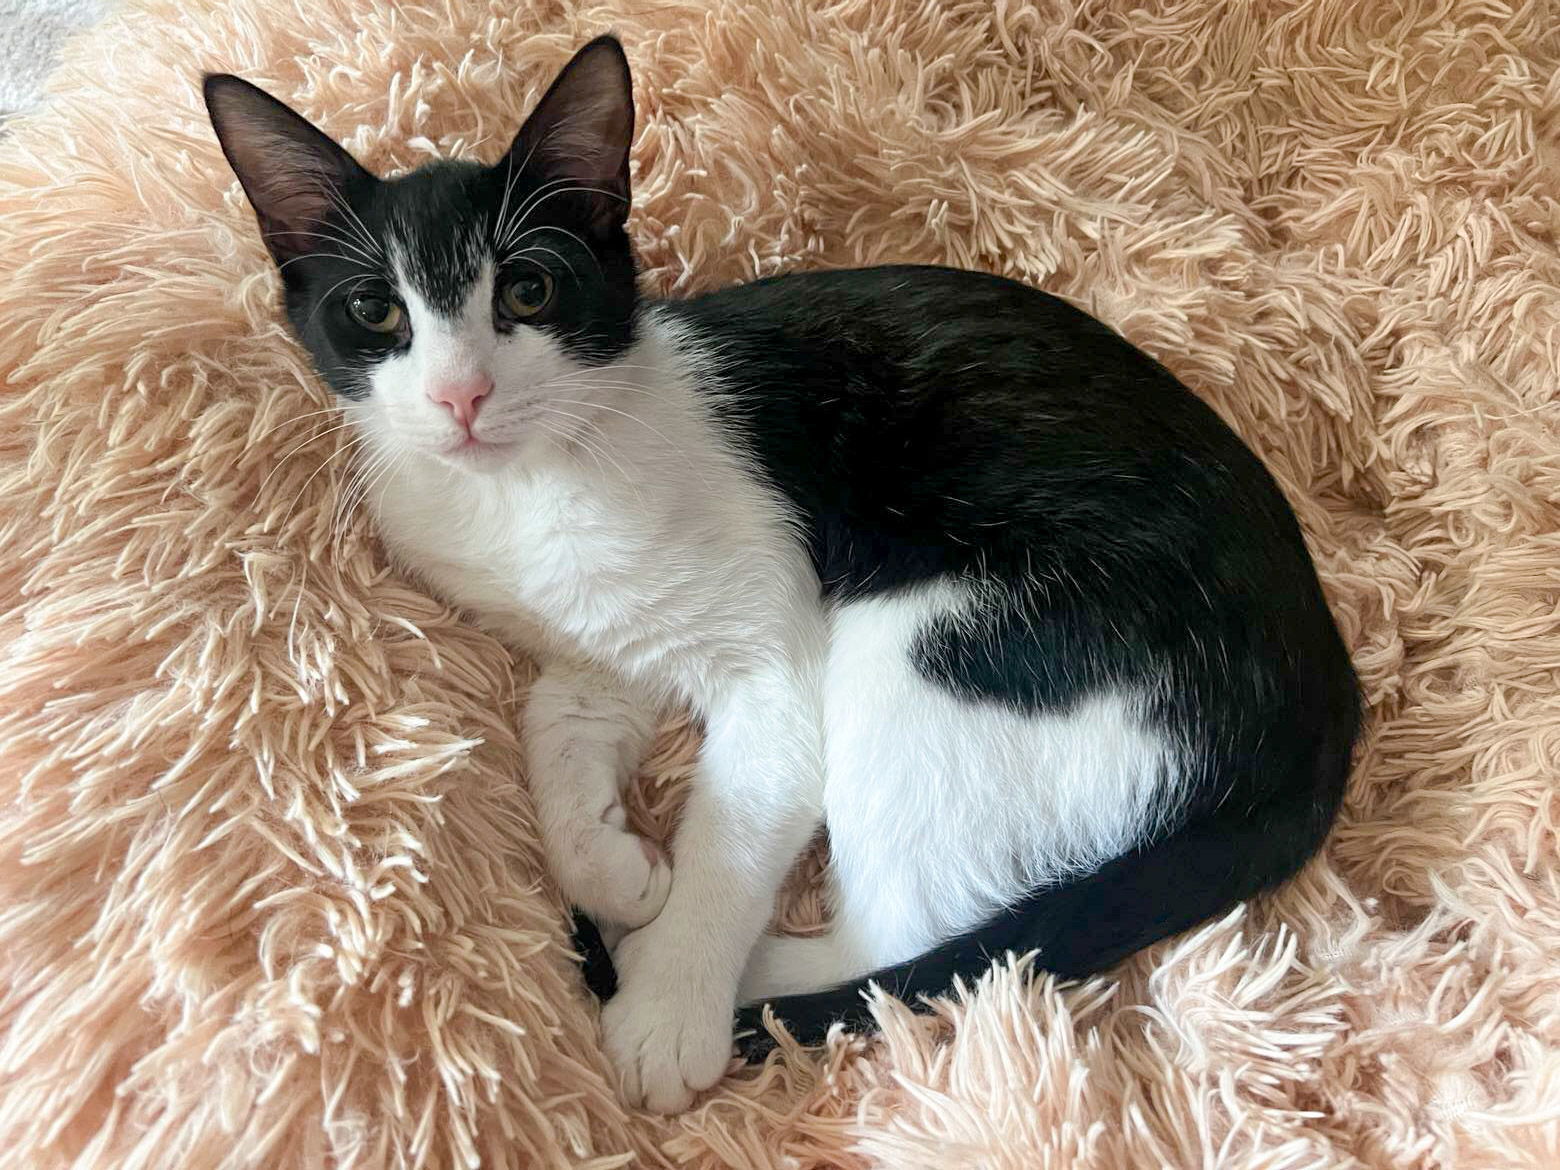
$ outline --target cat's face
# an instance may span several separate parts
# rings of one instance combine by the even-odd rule
[[[607,378],[598,372],[632,344],[636,298],[635,267],[623,224],[629,201],[628,162],[634,114],[627,65],[618,43],[605,37],[585,47],[560,75],[496,166],[440,162],[388,182],[370,175],[342,149],[282,104],[235,77],[208,77],[205,98],[219,138],[256,211],[264,239],[283,276],[287,315],[329,385],[352,404],[352,417],[388,450],[418,452],[478,472],[511,463],[532,443],[578,434],[598,409]]]

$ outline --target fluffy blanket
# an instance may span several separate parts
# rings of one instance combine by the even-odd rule
[[[1560,679],[1560,410],[1554,400],[1560,333],[1560,19],[1551,0],[967,0],[442,2],[137,0],[68,51],[47,102],[0,143],[0,1147],[26,1167],[1038,1167],[1548,1166],[1560,1165]],[[1077,299],[1166,363],[1217,407],[1274,469],[1300,514],[1374,710],[1343,820],[1325,853],[1292,887],[1081,986],[1063,987],[1007,964],[923,1021],[884,1001],[879,1039],[846,1038],[733,1076],[691,1115],[666,1121],[625,1114],[611,1090],[554,891],[542,869],[514,732],[526,665],[385,565],[329,401],[279,322],[275,279],[197,99],[203,69],[235,70],[294,103],[377,168],[405,168],[437,155],[496,158],[543,83],[583,38],[618,30],[638,71],[637,205],[632,222],[651,290],[673,294],[803,266],[927,260],[1001,271]],[[674,726],[646,767],[636,815],[659,833],[670,826],[693,734]],[[799,872],[789,923],[816,921],[815,865]]]

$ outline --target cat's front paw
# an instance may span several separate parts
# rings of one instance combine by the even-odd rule
[[[734,989],[714,989],[694,974],[689,952],[679,950],[667,955],[650,930],[628,936],[614,954],[621,989],[602,1011],[603,1045],[617,1072],[626,1104],[661,1114],[686,1111],[697,1093],[714,1085],[726,1071],[732,1055]]]
[[[658,915],[670,892],[672,871],[665,853],[655,844],[614,823],[605,821],[588,827],[562,848],[554,850],[551,861],[554,873],[567,900],[591,917],[606,935],[615,934],[614,927],[631,930],[646,925]]]

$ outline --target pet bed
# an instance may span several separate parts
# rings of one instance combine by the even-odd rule
[[[1043,1167],[1547,1166],[1560,1165],[1560,433],[1556,388],[1560,324],[1560,22],[1552,5],[1344,0],[920,0],[414,3],[133,0],[69,48],[41,109],[13,120],[0,144],[0,1141],[10,1166],[65,1167]],[[199,105],[201,71],[234,70],[289,101],[382,171],[445,155],[497,158],[542,85],[580,42],[607,28],[623,37],[635,67],[639,121],[633,230],[651,291],[677,294],[798,267],[918,260],[997,270],[1075,299],[1162,360],[1224,415],[1271,466],[1297,509],[1364,683],[1372,718],[1341,823],[1322,857],[1285,890],[1072,988],[1007,964],[926,1019],[881,1002],[879,1039],[843,1038],[732,1077],[686,1117],[628,1115],[611,1089],[555,892],[542,868],[514,730],[528,668],[385,563],[329,401],[279,322],[275,276]],[[674,725],[645,766],[634,815],[661,834],[671,824],[694,733]],[[817,921],[816,864],[794,881],[788,923]]]

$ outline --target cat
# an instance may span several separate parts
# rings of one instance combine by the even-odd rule
[[[678,1111],[725,1073],[737,1027],[753,1052],[770,1042],[756,1026],[765,1004],[803,1041],[818,1041],[833,1022],[863,1025],[867,979],[905,997],[944,991],[1003,953],[1037,950],[1040,967],[1067,977],[1092,973],[1291,877],[1324,840],[1342,796],[1362,715],[1357,681],[1294,516],[1270,474],[1219,417],[1154,360],[1066,301],[998,276],[918,265],[789,274],[678,301],[642,297],[627,231],[634,110],[626,54],[610,36],[586,44],[556,78],[496,165],[444,160],[383,181],[280,101],[230,74],[205,79],[208,113],[281,275],[287,319],[384,474],[370,495],[383,544],[400,567],[543,664],[522,716],[527,765],[547,859],[564,895],[612,937],[618,989],[602,1009],[603,1042],[629,1104]],[[671,704],[691,706],[706,732],[670,858],[626,827],[620,792]],[[816,938],[765,935],[779,884],[822,824],[828,829],[830,927]]]

